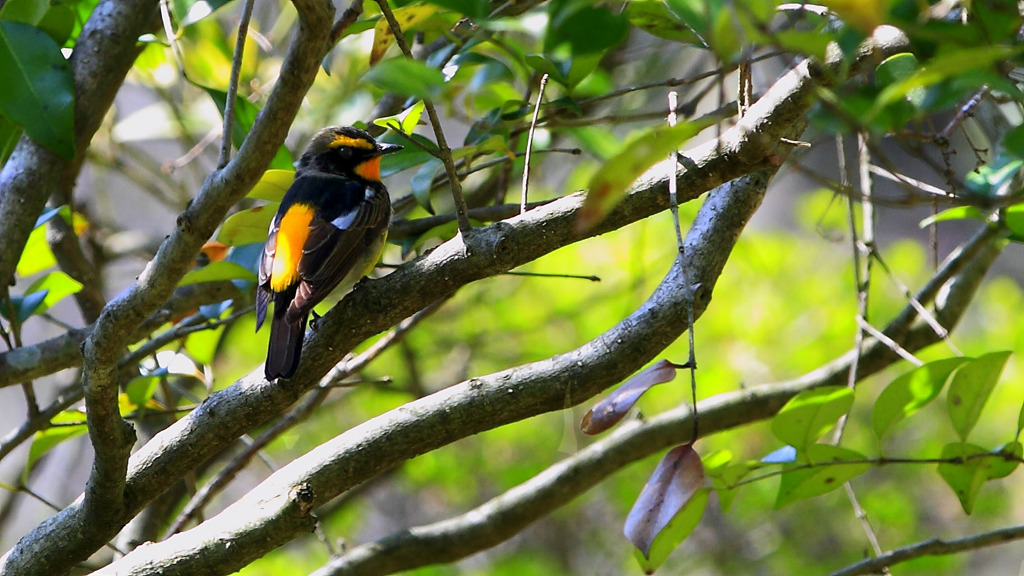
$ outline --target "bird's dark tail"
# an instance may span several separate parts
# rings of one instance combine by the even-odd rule
[[[297,322],[291,323],[287,321],[285,312],[288,304],[280,305],[275,304],[274,316],[271,323],[271,327],[267,358],[265,365],[265,374],[267,379],[271,381],[279,377],[289,378],[294,374],[298,366],[308,318],[303,314]]]

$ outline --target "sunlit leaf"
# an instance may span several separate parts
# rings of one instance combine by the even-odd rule
[[[919,228],[925,228],[937,222],[957,220],[960,219],[979,219],[983,220],[985,216],[977,207],[971,206],[960,206],[944,210],[934,215],[924,219],[919,224]]]
[[[1011,351],[1003,351],[990,353],[968,361],[959,368],[952,378],[947,395],[947,407],[953,425],[962,440],[966,442],[968,436],[980,417],[982,410],[997,382]]]
[[[413,30],[417,24],[437,12],[438,6],[431,4],[408,5],[392,11],[403,33]],[[370,55],[370,65],[372,66],[379,62],[387,50],[395,41],[395,37],[386,19],[382,17],[376,23],[374,27],[374,37]]]
[[[179,281],[179,286],[183,286],[196,283],[211,282],[234,280],[244,280],[251,281],[256,279],[252,272],[239,264],[225,260],[222,260],[190,271]]]
[[[295,174],[294,170],[274,169],[266,171],[258,182],[248,194],[247,197],[253,199],[265,200],[273,202],[280,202],[283,198],[288,189],[294,181]]]
[[[649,574],[662,564],[672,550],[693,531],[703,514],[709,491],[704,487],[705,473],[699,456],[689,444],[674,448],[665,455],[645,485],[628,516],[624,528],[625,534],[642,556],[641,564]]]
[[[79,292],[84,287],[81,283],[61,271],[53,271],[38,279],[30,285],[25,293],[30,294],[42,292],[46,293],[39,306],[34,310],[33,314],[42,314],[59,301],[68,296]]]
[[[880,440],[893,425],[916,412],[936,398],[954,371],[969,359],[963,358],[948,358],[927,363],[897,377],[881,393],[875,403],[872,415],[872,425],[876,435]]]
[[[29,473],[35,464],[48,452],[62,442],[83,435],[88,431],[86,426],[84,422],[78,424],[58,425],[35,433],[29,450],[27,463],[22,476],[27,479]]]
[[[828,430],[834,426],[839,417],[847,413],[852,406],[854,394],[851,388],[837,386],[829,386],[802,392],[789,401],[772,420],[771,425],[773,434],[782,441],[796,448],[797,452],[803,452],[814,443]]]
[[[23,23],[0,20],[0,83],[4,88],[0,93],[0,113],[22,127],[33,140],[65,159],[72,159],[75,154],[73,127],[74,90],[70,68],[57,43],[41,29]]]
[[[683,122],[673,127],[667,126],[659,126],[643,133],[627,142],[620,152],[605,162],[589,182],[587,194],[576,221],[576,230],[586,230],[599,222],[624,196],[629,186],[654,164],[667,158],[670,152],[676,150],[710,123],[710,120],[702,122]]]
[[[405,134],[411,134],[418,124],[425,107],[425,103],[421,100],[396,115],[375,119],[373,124]]]
[[[775,507],[780,508],[795,501],[821,495],[836,489],[851,479],[865,472],[871,467],[870,463],[864,462],[865,458],[862,454],[845,448],[826,444],[814,444],[807,449],[808,467],[803,464],[793,464],[794,469],[783,473],[781,477]]]
[[[586,434],[594,435],[602,432],[610,428],[622,420],[628,413],[643,394],[655,385],[671,381],[675,378],[677,366],[666,360],[660,360],[632,377],[622,384],[587,412],[582,421],[581,428]]]
[[[216,239],[228,246],[237,246],[255,243],[261,243],[265,241],[272,221],[278,209],[278,203],[255,207],[237,212],[228,217],[222,225]]]

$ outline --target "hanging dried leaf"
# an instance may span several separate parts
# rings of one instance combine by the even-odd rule
[[[608,396],[593,407],[584,417],[581,424],[581,428],[584,433],[591,435],[600,433],[610,428],[621,421],[641,396],[654,385],[671,381],[675,377],[677,366],[666,360],[660,360],[631,378],[621,385]]]
[[[644,487],[626,520],[623,532],[643,557],[639,559],[646,573],[652,573],[667,557],[694,529],[702,516],[707,500],[709,491],[705,486],[705,473],[700,457],[689,443],[675,448],[666,454]]]

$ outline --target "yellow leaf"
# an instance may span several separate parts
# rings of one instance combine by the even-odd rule
[[[432,5],[414,5],[400,8],[393,11],[395,17],[402,31],[407,31],[436,12],[439,7]],[[387,50],[395,40],[394,35],[386,18],[381,17],[377,22],[374,28],[374,38],[370,56],[370,65],[372,66],[381,59]]]

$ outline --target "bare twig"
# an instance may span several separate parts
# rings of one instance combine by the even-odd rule
[[[527,210],[529,178],[529,171],[532,146],[538,118],[541,107],[544,92],[548,79],[548,73],[541,76],[536,104],[533,113],[529,131],[525,153],[523,172],[520,208],[520,213],[524,213]]]
[[[445,168],[449,180],[459,229],[464,238],[468,234],[472,227],[467,214],[468,210],[462,191],[461,183],[435,107],[431,99],[424,98],[424,107],[433,130],[438,147],[437,157],[441,160]],[[413,55],[399,24],[386,0],[376,0],[403,54],[409,59],[413,59]]]
[[[221,146],[217,168],[221,169],[225,167],[230,159],[231,154],[235,101],[237,95],[240,73],[244,52],[245,41],[247,37],[254,1],[250,0],[244,0],[237,32],[225,102]]]

